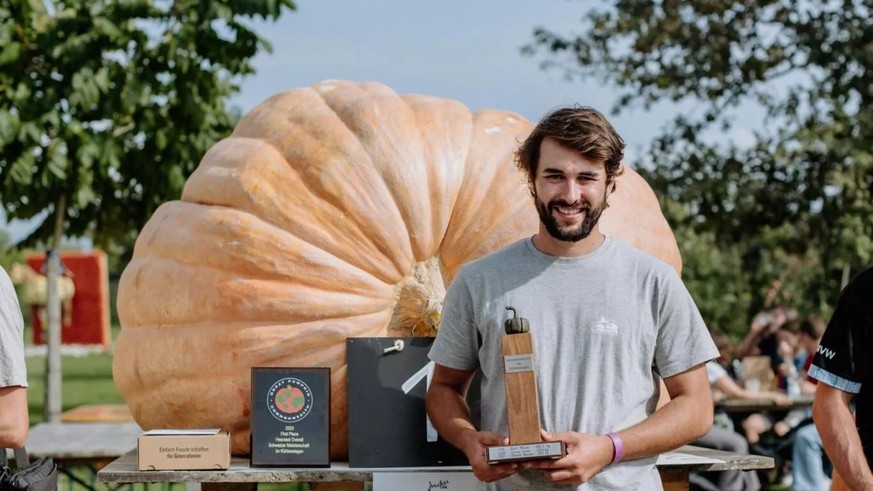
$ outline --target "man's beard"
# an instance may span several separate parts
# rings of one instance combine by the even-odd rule
[[[593,209],[588,203],[581,204],[581,210],[586,213],[581,223],[574,229],[562,229],[557,220],[550,212],[557,207],[575,207],[575,204],[568,203],[563,200],[553,200],[547,206],[536,196],[534,196],[537,210],[541,221],[550,235],[556,239],[568,242],[577,242],[588,237],[599,221],[601,215],[607,206],[607,196],[604,194],[604,198],[600,204]]]

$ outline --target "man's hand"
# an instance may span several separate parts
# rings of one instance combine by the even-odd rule
[[[612,461],[614,452],[614,447],[611,439],[605,435],[595,435],[573,432],[549,433],[541,429],[541,436],[545,442],[562,441],[566,444],[567,455],[559,460],[541,460],[525,462],[523,468],[540,469],[554,482],[558,484],[581,484],[589,480]]]
[[[493,482],[507,477],[517,472],[522,467],[517,463],[489,464],[487,460],[487,447],[497,445],[509,445],[509,439],[490,432],[479,431],[472,435],[468,442],[464,447],[464,451],[468,459],[475,477],[479,480],[485,482]]]
[[[508,463],[492,465],[487,462],[486,447],[497,445],[508,445],[509,439],[493,433],[478,431],[471,421],[470,412],[464,397],[473,378],[474,371],[453,369],[436,363],[433,376],[426,398],[427,411],[435,427],[442,437],[465,454],[477,479],[484,482],[491,482],[505,478],[517,472],[521,467],[519,463]]]

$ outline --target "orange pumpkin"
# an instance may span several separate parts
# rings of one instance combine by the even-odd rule
[[[347,337],[434,335],[445,289],[462,264],[536,232],[538,220],[524,178],[513,165],[513,152],[533,126],[517,113],[493,110],[470,111],[459,102],[422,95],[399,95],[381,84],[328,81],[279,94],[259,105],[241,120],[232,135],[209,150],[186,184],[181,200],[162,204],[139,235],[131,261],[121,277],[117,303],[122,330],[116,342],[113,375],[137,422],[145,429],[160,427],[220,427],[231,431],[234,454],[249,453],[250,366],[307,366],[331,368],[331,457],[338,460],[348,454],[345,341]],[[602,219],[602,229],[680,267],[678,249],[651,189],[632,169],[626,169]]]

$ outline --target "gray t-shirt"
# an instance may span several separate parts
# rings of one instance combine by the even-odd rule
[[[14,288],[5,270],[0,267],[0,387],[20,386],[27,387],[27,380],[23,342],[23,321],[19,304]]]
[[[440,365],[463,370],[482,369],[481,397],[482,429],[504,435],[508,432],[501,342],[504,321],[512,315],[505,308],[512,305],[521,317],[528,319],[533,336],[541,425],[547,431],[571,431],[599,434],[622,430],[647,418],[655,409],[659,394],[659,377],[671,377],[719,356],[695,304],[677,274],[668,264],[609,236],[596,251],[581,257],[553,257],[537,251],[529,237],[464,266],[446,293],[440,330],[428,357]],[[627,461],[606,468],[579,489],[661,490],[655,457]],[[571,489],[551,484],[540,471],[527,470],[482,488],[492,490]]]

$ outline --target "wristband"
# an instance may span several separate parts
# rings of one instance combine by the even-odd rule
[[[617,464],[622,460],[623,456],[623,444],[618,434],[614,432],[611,432],[606,435],[612,440],[614,447],[614,457],[611,464]]]

